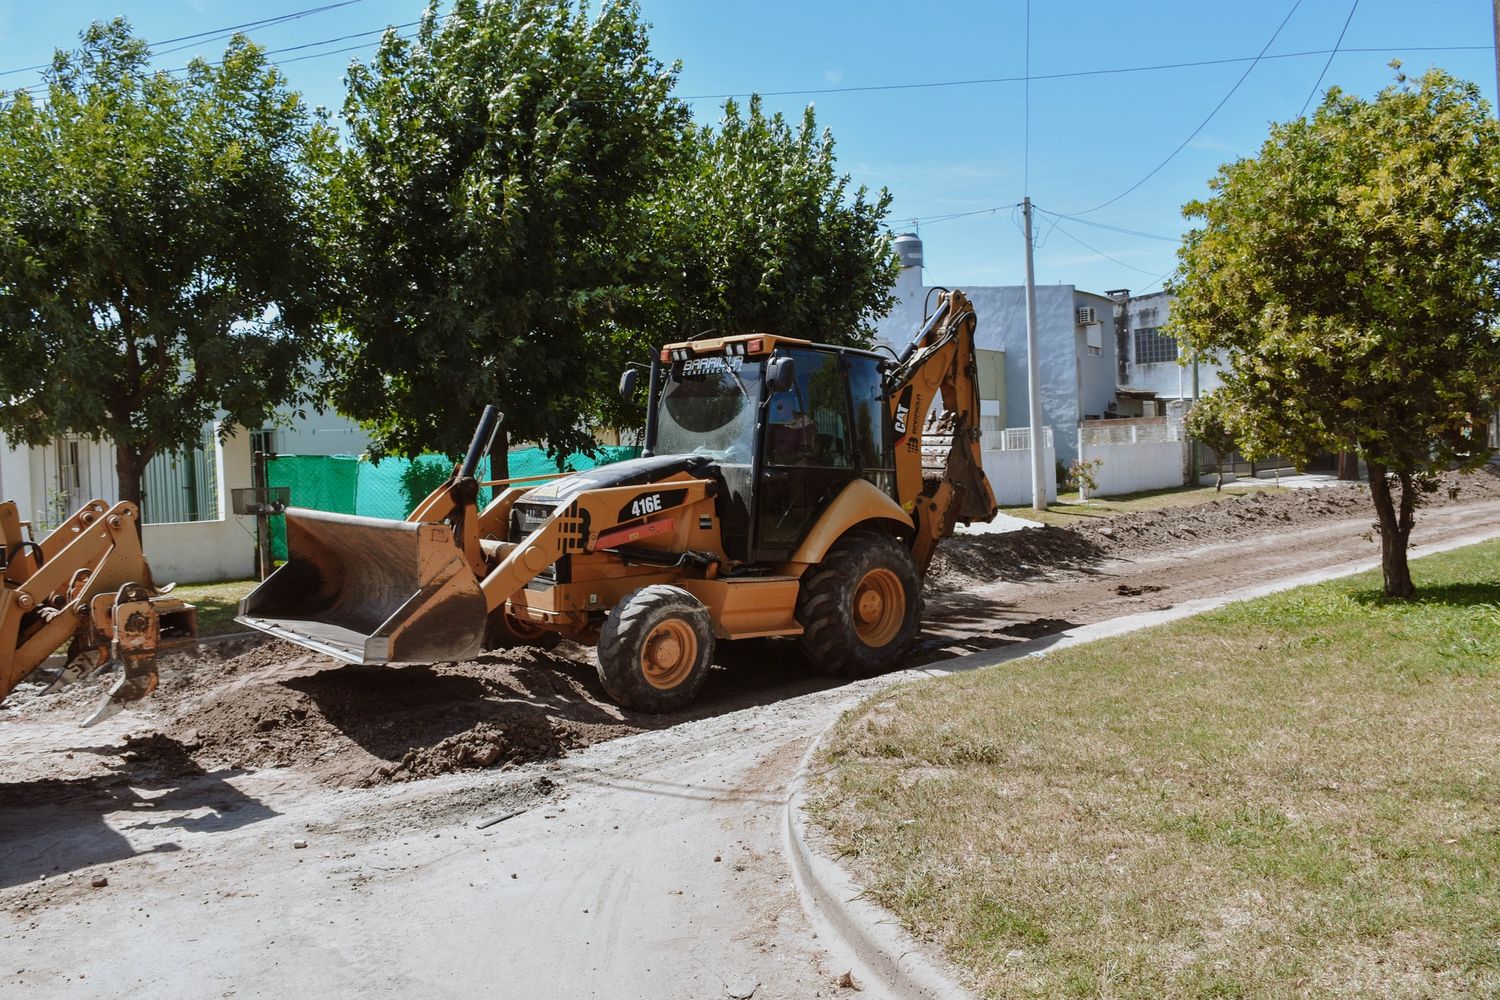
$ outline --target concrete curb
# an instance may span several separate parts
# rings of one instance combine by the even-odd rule
[[[783,836],[784,848],[802,906],[818,935],[818,939],[840,966],[849,968],[869,996],[897,998],[970,998],[974,995],[959,983],[955,974],[921,952],[918,944],[883,908],[864,898],[864,890],[838,863],[815,852],[808,842],[809,820],[805,811],[806,785],[816,753],[845,712],[841,711],[814,739],[789,783]],[[978,652],[876,679],[870,691],[904,682],[972,670],[1028,656],[1044,656],[1046,651],[1085,643],[1185,618],[1232,603],[1302,586],[1350,576],[1381,565],[1375,557],[1213,597],[1178,604],[1166,610],[1124,616],[994,650]],[[1417,558],[1500,538],[1500,531],[1487,531],[1422,546]]]
[[[931,1000],[973,997],[955,977],[921,952],[919,945],[883,908],[864,898],[864,891],[837,863],[816,853],[806,840],[809,821],[805,812],[805,785],[813,759],[832,728],[830,724],[815,739],[803,757],[789,787],[784,824],[784,845],[801,905],[817,933],[818,940],[842,968],[848,968],[866,996]]]

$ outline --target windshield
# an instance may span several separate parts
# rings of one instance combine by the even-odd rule
[[[666,370],[659,406],[654,452],[659,455],[705,455],[721,463],[747,465],[751,462],[757,405],[759,400],[763,364],[737,356],[713,356],[692,359],[673,367],[679,371],[676,377]]]

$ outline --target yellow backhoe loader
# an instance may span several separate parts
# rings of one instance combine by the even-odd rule
[[[596,645],[600,682],[618,703],[647,712],[672,711],[692,701],[713,659],[717,640],[796,635],[813,665],[838,675],[863,676],[896,666],[919,626],[921,581],[937,544],[958,521],[991,520],[997,505],[981,465],[973,310],[961,292],[944,292],[905,353],[898,357],[763,334],[704,338],[666,346],[650,364],[648,417],[643,457],[565,476],[481,483],[474,475],[498,425],[494,407],[487,408],[462,463],[402,522],[289,508],[285,514],[289,560],[241,602],[239,622],[350,662],[370,664],[462,659],[501,645],[554,643],[561,637]],[[504,488],[481,510],[475,501],[483,485]],[[622,377],[621,393],[634,392],[638,369]]]
[[[119,665],[119,677],[85,725],[96,724],[157,687],[156,656],[158,650],[191,641],[196,634],[196,610],[190,605],[169,595],[170,586],[156,587],[141,547],[138,508],[126,501],[111,506],[93,499],[38,542],[13,501],[0,502],[0,690],[0,700],[59,649],[66,648],[65,657],[48,690]]]

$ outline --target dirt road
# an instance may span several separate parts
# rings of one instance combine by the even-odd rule
[[[164,690],[149,712],[125,715],[94,731],[74,728],[92,693],[51,699],[24,697],[0,715],[6,757],[0,803],[0,990],[28,996],[382,995],[681,997],[837,995],[839,969],[810,935],[778,850],[785,782],[811,739],[846,707],[890,678],[837,687],[807,674],[779,642],[736,650],[695,712],[656,721],[604,706],[578,655],[421,668],[402,681],[329,669],[283,647],[232,648],[164,673]],[[965,539],[945,556],[915,663],[1372,558],[1365,509],[1337,498],[1273,502],[1264,531],[1215,528],[1212,512],[1156,520],[1154,528],[1119,519],[1050,542],[1039,528],[981,550]],[[1472,496],[1423,511],[1417,545],[1500,531],[1500,501]],[[1008,579],[977,585],[989,556],[1008,561]],[[1307,503],[1333,506],[1318,516],[1277,515]],[[475,820],[511,816],[481,831]]]

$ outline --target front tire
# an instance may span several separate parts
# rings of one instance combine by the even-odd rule
[[[821,563],[804,575],[795,614],[804,631],[800,641],[803,652],[818,670],[840,677],[863,678],[891,670],[898,665],[918,630],[921,611],[920,582],[909,550],[893,537],[875,532],[859,530],[849,532],[832,547]]]
[[[692,702],[704,682],[715,651],[715,635],[709,610],[688,591],[671,585],[652,585],[631,593],[610,611],[596,648],[599,678],[607,693],[621,706],[656,714],[679,710]]]

